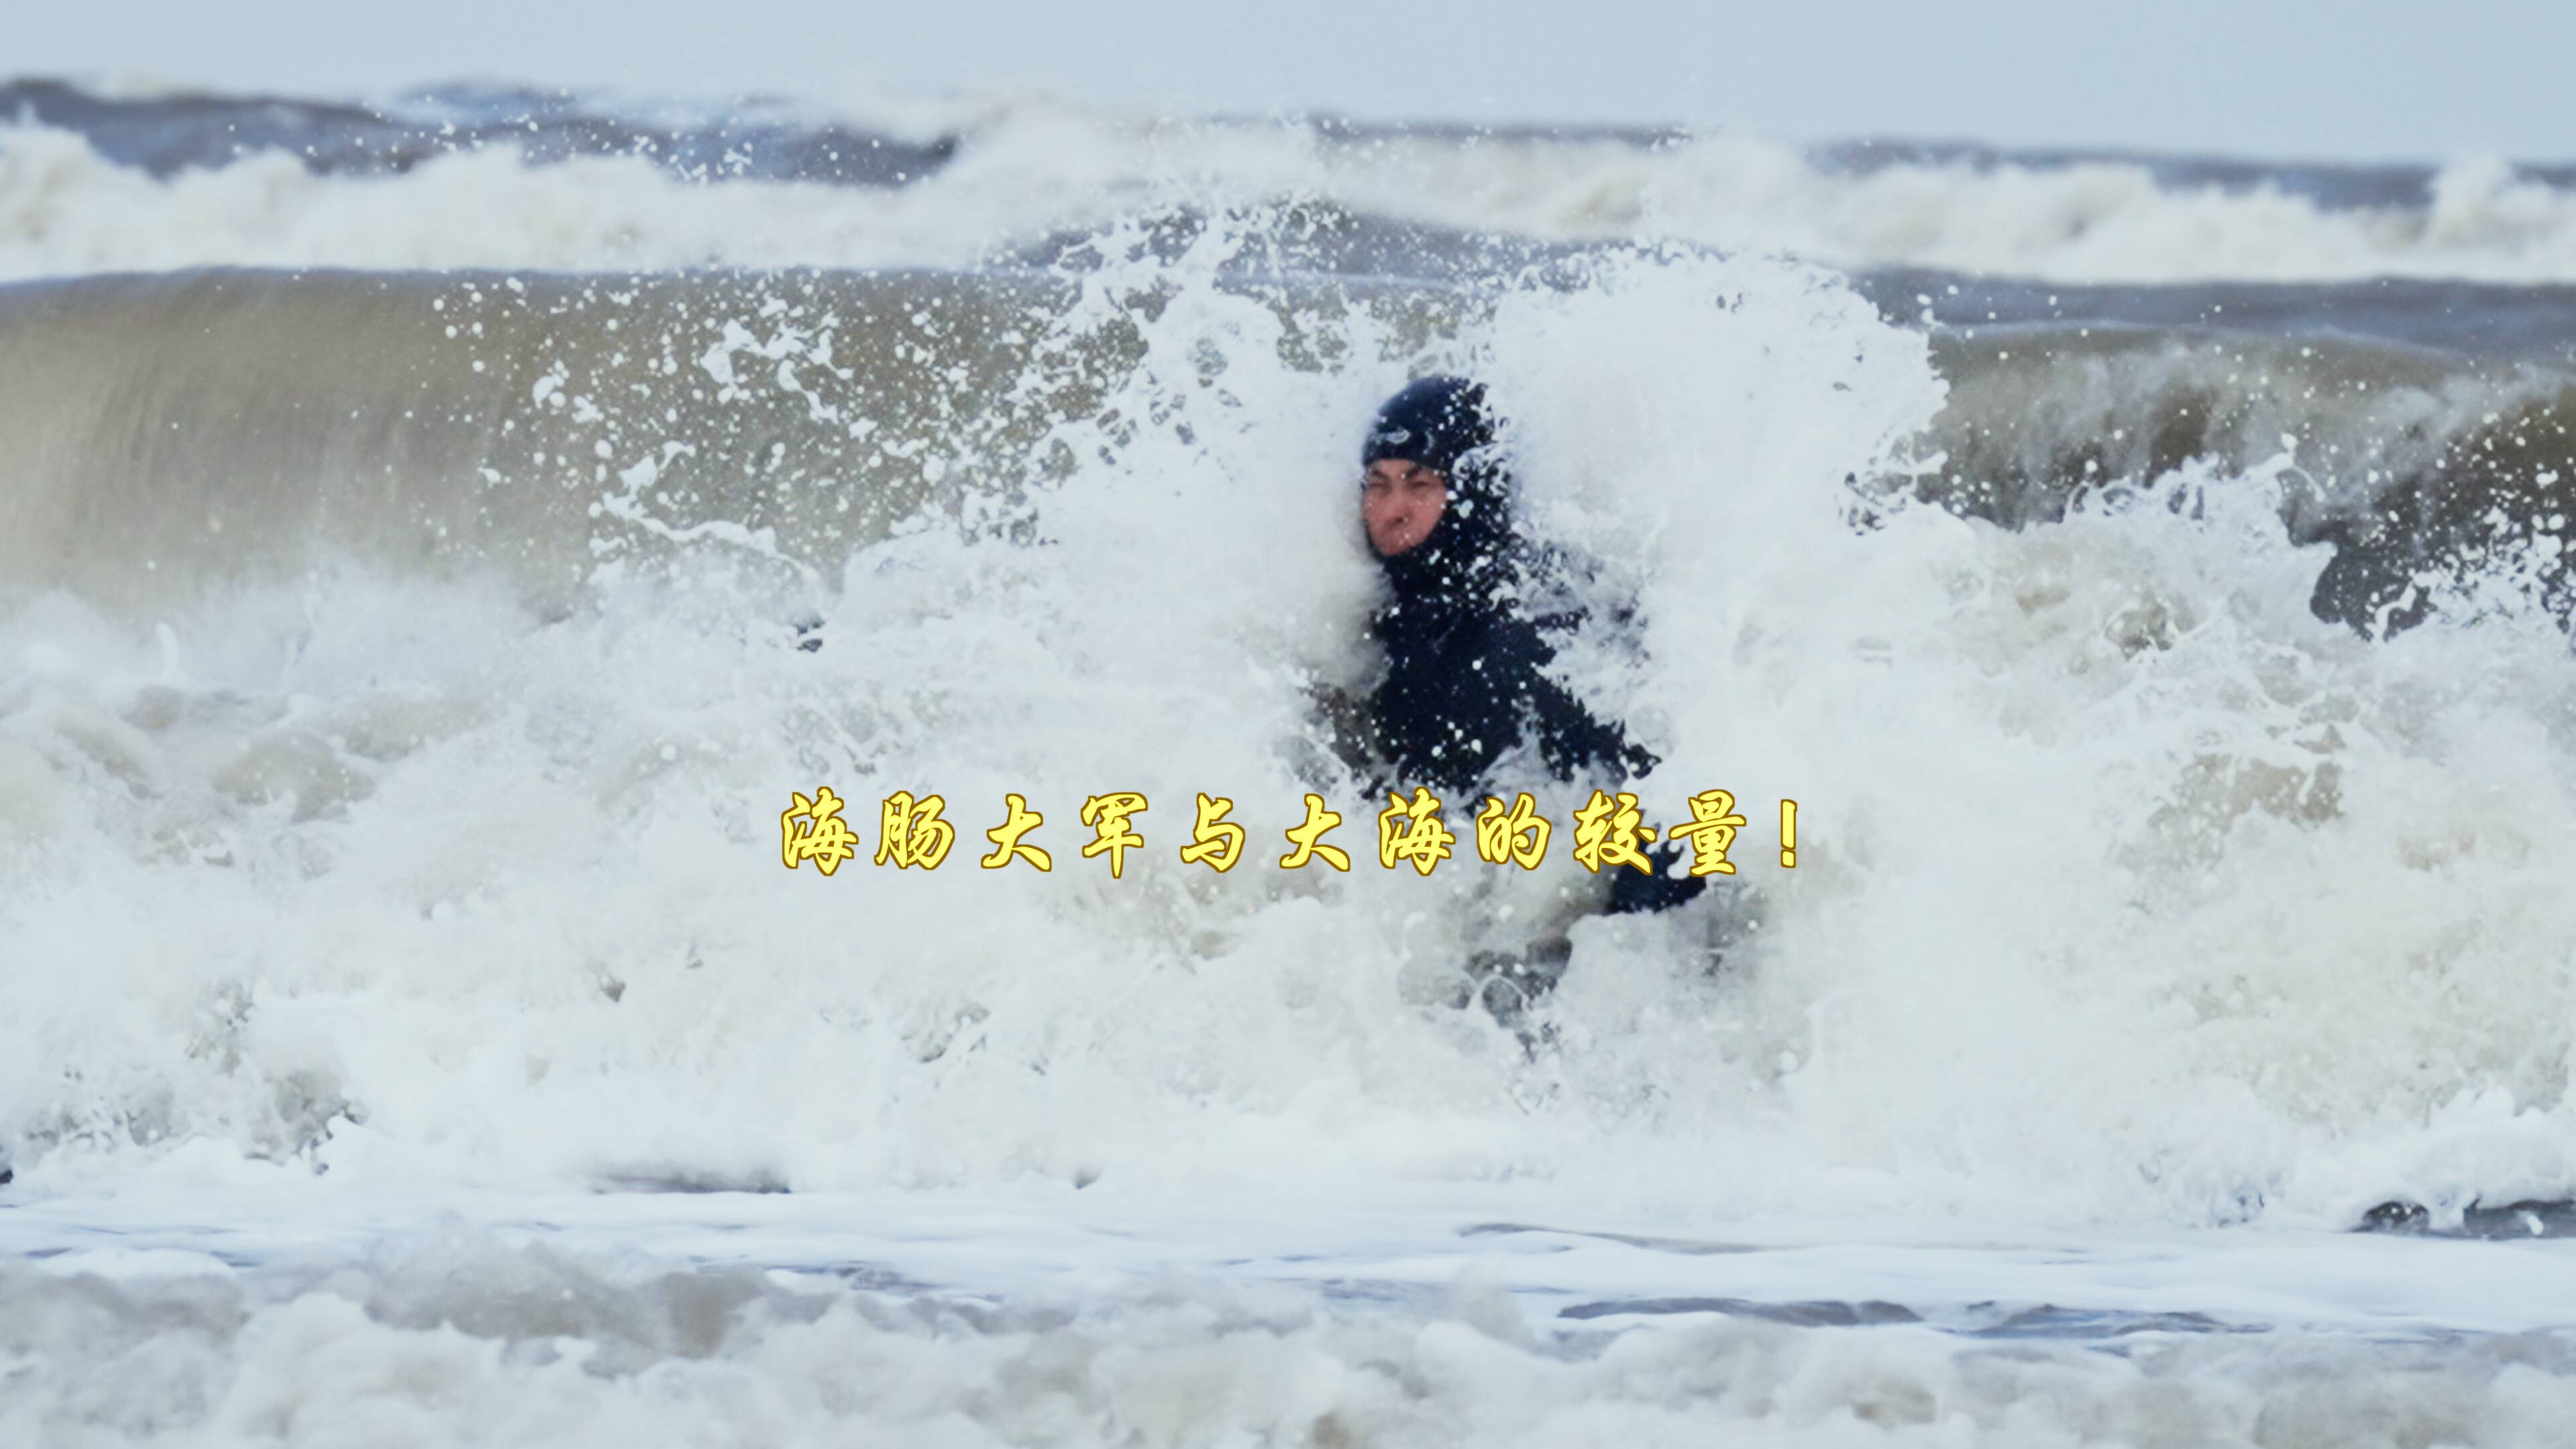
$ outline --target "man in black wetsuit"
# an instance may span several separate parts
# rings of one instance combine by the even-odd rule
[[[1580,623],[1579,612],[1535,618],[1526,603],[1542,561],[1513,531],[1511,480],[1497,452],[1483,386],[1457,377],[1430,377],[1410,384],[1381,407],[1363,446],[1362,518],[1393,597],[1370,623],[1386,657],[1386,676],[1366,705],[1376,752],[1392,784],[1423,785],[1452,799],[1484,791],[1497,760],[1533,737],[1547,772],[1560,781],[1586,779],[1610,790],[1652,768],[1657,760],[1545,674],[1555,652],[1544,635]],[[1669,845],[1652,853],[1655,873],[1613,868],[1609,912],[1664,910],[1701,892],[1705,879],[1670,877],[1675,852]],[[1521,999],[1546,991],[1563,962],[1561,942],[1519,960],[1485,965],[1511,978]],[[1494,1006],[1497,994],[1480,981],[1480,993]]]

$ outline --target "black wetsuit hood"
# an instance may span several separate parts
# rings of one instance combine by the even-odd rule
[[[1437,633],[1456,616],[1497,612],[1510,607],[1517,542],[1512,523],[1512,486],[1496,449],[1495,427],[1483,386],[1459,377],[1434,376],[1411,383],[1382,406],[1362,447],[1362,467],[1387,459],[1410,461],[1445,475],[1447,492],[1443,510],[1428,537],[1411,549],[1380,561],[1395,599],[1381,619],[1380,635],[1425,636]]]
[[[1439,519],[1421,543],[1394,557],[1379,557],[1392,596],[1371,621],[1385,655],[1387,675],[1373,697],[1379,743],[1401,782],[1460,792],[1479,782],[1526,728],[1532,690],[1549,650],[1523,616],[1520,596],[1523,550],[1512,523],[1512,485],[1496,444],[1496,427],[1482,385],[1458,377],[1434,376],[1410,384],[1381,407],[1362,448],[1363,466],[1387,459],[1410,461],[1444,474],[1447,492]]]

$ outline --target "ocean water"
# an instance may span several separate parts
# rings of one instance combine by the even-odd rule
[[[24,1443],[2556,1444],[2576,1397],[2569,1050],[2576,1044],[2576,690],[2563,545],[2576,466],[2576,175],[2486,160],[2423,171],[1875,146],[1806,151],[1733,135],[1455,131],[1112,114],[1037,99],[713,110],[531,93],[454,91],[375,107],[17,84],[0,93],[0,811],[0,1435]],[[1432,369],[1484,377],[1505,417],[1530,532],[1581,556],[1602,632],[1559,664],[1662,761],[1637,788],[1650,823],[1721,787],[1747,816],[1730,881],[1662,917],[1585,917],[1579,866],[1379,868],[1371,798],[1327,744],[1318,694],[1366,686],[1377,583],[1351,508],[1355,441],[1380,397]],[[1520,1033],[1452,1003],[1468,958],[1577,914],[1565,982]],[[780,812],[821,785],[845,797],[862,853],[831,874],[781,868]],[[883,797],[942,794],[956,849],[934,872],[872,864]],[[1309,792],[1343,814],[1349,873],[1274,867]],[[1223,875],[1178,860],[1200,793],[1231,799],[1251,851]],[[1054,870],[976,868],[1011,793],[1041,812]],[[1146,796],[1122,870],[1082,854],[1086,797]],[[1538,789],[1564,840],[1577,797]]]

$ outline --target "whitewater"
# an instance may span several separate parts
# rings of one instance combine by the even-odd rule
[[[2331,168],[1895,147],[1806,150],[1733,135],[1455,131],[1121,115],[1039,98],[717,114],[481,92],[360,108],[21,83],[0,91],[0,816],[0,1433],[23,1444],[678,1443],[2551,1444],[2574,1406],[2575,1041],[2576,693],[2563,539],[2576,472],[2576,181],[2549,167]],[[1590,603],[1629,629],[1558,661],[1661,760],[1635,788],[1658,823],[1709,787],[1743,802],[1737,874],[1679,912],[1583,919],[1536,1035],[1455,1005],[1460,963],[1562,910],[1579,866],[1380,868],[1371,799],[1330,745],[1319,700],[1367,685],[1378,586],[1353,510],[1357,440],[1379,398],[1435,370],[1489,383],[1538,536],[1593,561]],[[863,849],[834,873],[781,868],[781,813],[821,785],[845,797]],[[937,871],[872,863],[879,799],[940,792],[958,840]],[[1200,793],[1231,798],[1251,852],[1222,875],[1176,857]],[[1010,794],[1043,811],[1053,871],[976,868]],[[1275,866],[1309,792],[1341,811],[1350,872]],[[1080,853],[1086,797],[1147,797],[1122,873]],[[1797,865],[1781,865],[1776,809],[1798,801]]]

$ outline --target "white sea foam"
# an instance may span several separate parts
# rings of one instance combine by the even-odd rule
[[[1334,141],[1301,127],[1139,116],[1025,95],[935,106],[881,106],[861,123],[914,135],[936,120],[962,138],[956,159],[924,181],[890,191],[783,182],[691,183],[633,157],[527,167],[509,147],[433,159],[398,177],[317,177],[282,152],[160,180],[108,163],[78,136],[27,124],[0,129],[0,278],[210,265],[627,269],[701,265],[853,267],[968,264],[1002,248],[1104,223],[1147,198],[1217,208],[1293,197],[1435,226],[1561,241],[1675,239],[1853,267],[1917,266],[2065,281],[2339,280],[2395,275],[2541,283],[2576,280],[2576,197],[2488,158],[2462,158],[2437,175],[2430,206],[2325,207],[2270,183],[2236,186],[2163,181],[2145,165],[1906,162],[1853,174],[1763,139],[1724,133],[1645,146],[1619,139],[1399,136]]]
[[[39,1189],[161,1158],[279,1157],[362,1183],[577,1185],[639,1177],[828,1187],[1094,1180],[1229,1187],[1546,1176],[1634,1205],[1687,1199],[1717,1213],[1842,1208],[2065,1224],[2339,1223],[2388,1195],[2461,1206],[2576,1191],[2564,1082],[2576,997],[2565,963],[2576,676],[2554,629],[2508,616],[2370,643],[2307,612],[2319,555],[2286,546],[2270,494],[2285,460],[2238,479],[2194,471],[2016,534],[1919,508],[1848,522],[1942,398],[1919,334],[1889,327],[1831,275],[1783,263],[1635,256],[1574,291],[1519,295],[1440,356],[1380,358],[1385,339],[1353,320],[1341,371],[1287,368],[1273,311],[1211,285],[1218,235],[1174,263],[1113,262],[1062,326],[1140,328],[1147,361],[1102,412],[1058,429],[1067,478],[1035,489],[1020,524],[970,541],[938,522],[857,553],[837,587],[794,601],[705,566],[602,582],[568,617],[534,617],[504,587],[361,566],[219,592],[184,617],[127,616],[64,594],[12,600],[0,626],[0,846],[8,865],[0,1132]],[[1361,677],[1360,620],[1374,583],[1349,517],[1349,439],[1408,361],[1473,367],[1512,414],[1534,528],[1595,553],[1641,604],[1647,663],[1591,648],[1567,666],[1664,758],[1641,788],[1653,824],[1698,789],[1732,789],[1748,817],[1736,894],[1661,919],[1585,921],[1544,1054],[1438,1001],[1469,950],[1524,935],[1570,867],[1561,791],[1555,865],[1536,878],[1454,859],[1429,881],[1374,862],[1375,809],[1318,763],[1307,679]],[[940,871],[780,869],[778,813],[817,783],[836,788],[870,844],[883,794],[940,791],[961,839]],[[1200,790],[1234,799],[1254,855],[1223,878],[1172,860]],[[1083,798],[1120,789],[1153,801],[1122,881],[1079,852]],[[1348,877],[1271,866],[1307,789],[1347,814]],[[1052,874],[974,869],[1009,791],[1044,811]],[[1774,864],[1777,801],[1802,802],[1799,868]],[[823,617],[821,652],[795,650],[785,620],[800,603]]]
[[[691,1272],[452,1227],[379,1252],[320,1281],[294,1268],[110,1278],[0,1265],[0,1344],[11,1356],[0,1426],[15,1442],[220,1445],[431,1443],[758,1445],[867,1437],[931,1444],[1195,1445],[1212,1443],[1961,1445],[2558,1443],[2576,1394],[2565,1345],[2541,1333],[2470,1340],[2133,1329],[2118,1352],[2012,1334],[1978,1340],[1915,1324],[1817,1329],[1686,1310],[1629,1324],[1529,1322],[1492,1263],[1448,1269],[1408,1306],[1192,1272],[1107,1287],[1098,1274],[997,1305],[969,1290],[890,1293],[728,1263]]]
[[[349,543],[404,534],[403,457],[367,417],[296,424],[333,476],[242,479],[298,506],[190,515],[224,480],[125,477],[24,516],[78,521],[85,579],[137,537],[185,587],[46,592],[0,580],[0,1153],[17,1172],[0,1268],[0,1438],[27,1443],[773,1443],[869,1436],[929,1443],[2555,1443],[2569,1414],[2560,1249],[2310,1236],[2392,1196],[2432,1211],[2573,1195],[2576,679],[2562,636],[2496,577],[2418,631],[2373,643],[2308,612],[2323,551],[2289,547],[2275,502],[2300,460],[2138,481],[2018,534],[1889,500],[1944,393],[1921,334],[1888,326],[1832,273],[1788,261],[1633,252],[1568,290],[1516,291],[1426,353],[1358,314],[1295,321],[1212,281],[1238,236],[1226,220],[1173,260],[1117,228],[1023,378],[1132,328],[1144,361],[1027,452],[924,462],[1025,486],[936,514],[809,577],[771,570],[769,523],[663,498],[641,463],[759,408],[868,410],[867,388],[806,389],[857,345],[936,349],[937,335],[850,329],[840,353],[768,316],[687,318],[703,415],[627,409],[600,436],[595,576],[532,600],[492,519],[561,517],[565,479],[494,451],[476,554]],[[901,192],[675,181],[637,161],[451,157],[395,179],[318,179],[275,157],[156,183],[41,129],[0,136],[0,271],[19,276],[222,261],[427,267],[946,262],[1136,207],[1297,192],[1384,214],[1548,236],[1687,235],[1742,248],[2067,276],[2569,275],[2558,194],[2454,170],[2433,221],[2156,188],[2135,171],[1894,168],[1852,181],[1746,141],[1671,149],[1407,140],[1341,152],[1265,130],[1152,126],[1028,105],[986,118],[949,172]],[[1374,578],[1349,513],[1351,443],[1374,400],[1422,366],[1476,371],[1507,410],[1531,529],[1598,558],[1596,616],[1633,598],[1642,657],[1601,636],[1566,654],[1568,677],[1663,757],[1641,788],[1651,824],[1716,785],[1747,815],[1736,884],[1663,918],[1583,921],[1538,1053],[1448,997],[1458,962],[1561,911],[1571,791],[1542,788],[1558,843],[1538,877],[1453,858],[1428,880],[1375,863],[1374,811],[1314,740],[1313,682],[1362,683]],[[872,847],[883,794],[940,790],[961,838],[940,871],[781,869],[778,812],[822,783]],[[1568,1303],[1670,1297],[1904,1302],[1924,1322],[1823,1330],[1650,1304],[1561,1321]],[[1122,880],[1081,854],[1083,797],[1132,788],[1153,801]],[[1173,860],[1199,790],[1232,797],[1252,854],[1224,877]],[[1350,876],[1273,866],[1309,788],[1344,812]],[[976,870],[1008,791],[1044,810],[1053,872]],[[2013,1304],[2116,1315],[2117,1352],[1990,1331]],[[797,1188],[762,1200],[588,1196],[634,1184]],[[1776,865],[1775,810],[1800,800],[1800,865]],[[567,375],[513,353],[513,391]],[[1701,1241],[1767,1219],[1769,1247]]]

